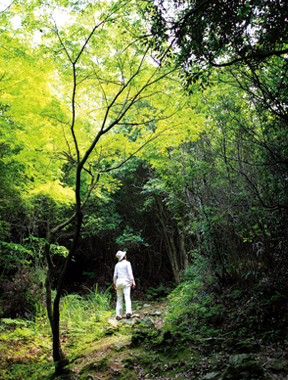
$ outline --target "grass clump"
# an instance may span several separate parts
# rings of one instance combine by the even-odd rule
[[[39,303],[37,307],[37,311],[34,320],[10,319],[2,319],[0,323],[0,349],[1,353],[0,374],[0,379],[11,380],[35,380],[46,379],[49,373],[53,372],[52,347],[51,331],[44,306]],[[104,293],[98,293],[97,289],[84,297],[76,294],[68,294],[62,298],[61,304],[60,340],[63,351],[72,359],[91,342],[99,340],[105,333],[106,319],[112,314],[109,311],[110,295],[108,291]]]
[[[70,355],[76,354],[78,350],[81,350],[89,343],[98,339],[105,334],[105,321],[112,314],[109,310],[109,305],[111,296],[107,290],[105,293],[98,293],[97,289],[93,292],[91,291],[85,298],[77,294],[70,294],[65,296],[61,304],[61,324],[62,338],[64,339],[64,343],[63,347],[69,347]]]

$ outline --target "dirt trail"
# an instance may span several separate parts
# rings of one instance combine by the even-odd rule
[[[61,376],[58,380],[134,380],[151,379],[166,380],[170,379],[189,380],[232,380],[276,380],[288,380],[288,360],[280,349],[272,349],[268,352],[266,347],[259,347],[259,351],[243,352],[235,353],[231,347],[224,351],[218,343],[217,338],[190,337],[189,342],[181,342],[181,336],[176,337],[169,331],[169,327],[164,325],[164,318],[166,311],[166,304],[164,302],[145,305],[135,311],[132,319],[125,318],[118,322],[114,317],[108,320],[105,327],[106,335],[100,340],[89,345],[72,363],[70,367],[71,372],[65,377]]]
[[[103,380],[122,379],[127,379],[131,380],[138,379],[147,379],[147,364],[151,365],[151,360],[157,365],[157,356],[151,354],[150,349],[146,350],[145,344],[137,344],[138,334],[143,332],[143,323],[145,330],[150,330],[151,332],[155,330],[159,331],[163,325],[166,304],[163,302],[160,303],[146,304],[136,309],[131,319],[124,318],[118,322],[114,316],[107,320],[106,331],[106,335],[100,340],[89,345],[78,357],[74,359],[70,367],[72,373],[65,379],[82,380],[90,380],[99,379]],[[161,379],[166,379],[163,377],[157,377],[153,376],[152,378]],[[64,379],[62,375],[61,379]]]

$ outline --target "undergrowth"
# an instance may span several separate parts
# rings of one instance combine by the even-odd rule
[[[3,318],[0,325],[0,350],[1,354],[0,373],[0,379],[10,380],[38,380],[45,379],[54,371],[52,356],[52,344],[50,328],[43,303],[37,304],[37,311],[34,320],[30,320]],[[99,293],[96,288],[95,292],[91,292],[87,296],[83,297],[76,294],[68,294],[61,299],[61,325],[60,330],[61,334],[60,339],[63,350],[73,360],[83,348],[90,342],[99,340],[105,333],[105,320],[112,314],[109,310],[110,296],[109,292]]]
[[[273,373],[262,364],[267,362],[267,356],[276,357],[285,358],[284,353],[288,349],[287,330],[288,315],[287,284],[279,279],[264,277],[260,280],[221,285],[212,272],[207,271],[208,265],[204,259],[199,259],[196,265],[190,268],[183,274],[181,283],[169,294],[164,321],[165,323],[161,329],[152,329],[148,320],[144,320],[134,332],[132,339],[133,346],[138,347],[142,346],[148,351],[158,353],[167,359],[167,368],[171,373],[176,369],[181,377],[183,373],[195,379],[210,378],[237,379],[266,380],[272,378]],[[163,365],[157,366],[151,364],[148,370],[154,375],[163,374]],[[281,367],[283,377],[287,370]]]
[[[209,264],[201,257],[195,265],[182,274],[182,282],[167,296],[168,304],[162,314],[158,309],[152,314],[145,309],[153,306],[144,303],[142,315],[136,318],[133,325],[123,323],[107,331],[107,319],[112,314],[109,310],[110,296],[109,289],[104,293],[100,293],[96,290],[83,297],[77,294],[68,294],[61,299],[61,347],[73,364],[87,355],[86,369],[95,370],[95,358],[90,359],[89,348],[106,334],[106,344],[111,348],[118,337],[111,337],[116,332],[123,337],[127,335],[131,340],[129,347],[130,355],[121,344],[115,345],[117,360],[109,358],[105,371],[117,365],[120,353],[127,362],[117,375],[122,379],[128,370],[135,371],[141,367],[147,372],[157,376],[168,370],[170,374],[183,373],[197,379],[212,371],[222,374],[225,379],[232,378],[234,367],[229,364],[229,358],[231,354],[256,353],[267,344],[287,345],[287,285],[279,280],[265,278],[259,281],[221,286],[212,272],[207,271]],[[53,370],[51,333],[43,304],[38,304],[36,315],[33,321],[17,319],[2,319],[0,326],[0,348],[1,354],[0,379],[11,380],[44,380]],[[263,378],[264,368],[253,360],[252,365],[247,355],[248,362],[243,363],[243,371],[249,373],[250,378],[259,380]],[[158,293],[159,298],[163,303],[163,287],[150,290],[147,294]],[[101,354],[110,355],[103,349]]]
[[[189,342],[197,340],[205,345],[209,339],[209,344],[213,343],[215,350],[226,349],[240,352],[251,351],[259,344],[276,344],[283,347],[287,347],[288,301],[287,295],[288,285],[273,278],[265,277],[260,281],[220,285],[216,277],[207,273],[207,264],[203,258],[198,263],[183,274],[182,281],[178,287],[172,291],[168,297],[169,304],[166,319],[166,328],[172,332],[180,342]]]

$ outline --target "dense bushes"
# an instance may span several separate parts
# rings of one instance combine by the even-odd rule
[[[37,304],[45,299],[43,285],[39,279],[38,275],[35,273],[34,269],[24,267],[24,268],[18,270],[14,275],[9,278],[3,278],[0,284],[0,291],[2,295],[0,307],[0,317],[9,317],[16,318],[23,317],[30,318],[35,315]]]
[[[203,265],[189,269],[184,275],[181,283],[169,296],[169,312],[166,318],[167,329],[169,328],[184,341],[190,341],[199,338],[208,338],[217,337],[218,344],[222,344],[223,348],[237,350],[237,346],[240,352],[244,350],[253,351],[254,345],[258,342],[268,343],[275,342],[284,346],[286,342],[288,317],[287,309],[288,305],[287,293],[288,287],[287,283],[267,277],[257,283],[248,282],[231,286],[223,286],[216,277],[210,274]]]

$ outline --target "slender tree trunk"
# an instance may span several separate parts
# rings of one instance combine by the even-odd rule
[[[45,283],[46,291],[46,307],[51,329],[53,342],[53,358],[55,369],[55,374],[60,374],[65,366],[69,363],[69,359],[66,357],[61,348],[60,337],[60,301],[63,290],[64,282],[67,272],[70,263],[75,250],[80,233],[82,222],[82,212],[77,212],[77,223],[71,247],[58,281],[57,292],[53,303],[52,298],[52,284],[54,272],[54,268],[50,253],[51,235],[50,231],[48,229],[47,238],[47,242],[45,246],[45,255],[48,265]]]
[[[179,238],[180,240],[180,255],[181,269],[184,270],[188,269],[189,262],[189,258],[186,250],[185,241],[185,236],[184,231],[183,231]]]
[[[165,235],[169,241],[168,250],[170,261],[172,268],[176,284],[179,284],[180,282],[180,272],[181,268],[179,264],[178,256],[177,251],[174,240],[174,236],[173,230],[171,231],[170,232],[168,228],[166,228]]]
[[[181,268],[179,264],[179,255],[177,249],[175,245],[174,234],[174,230],[170,228],[167,221],[167,217],[163,208],[163,205],[155,198],[156,203],[157,207],[157,214],[162,228],[159,233],[163,233],[165,242],[166,242],[166,247],[168,256],[176,284],[179,284],[180,280],[180,272]]]
[[[55,302],[56,297],[53,304],[52,295],[52,284],[54,271],[52,262],[50,254],[50,243],[46,243],[45,248],[46,260],[49,254],[49,261],[48,268],[46,276],[45,284],[46,290],[46,306],[47,312],[52,334],[52,346],[53,360],[55,368],[55,373],[60,373],[64,366],[68,364],[69,360],[66,358],[61,349],[60,340],[59,321],[60,323],[59,312],[59,303]],[[52,263],[52,268],[50,267]]]

